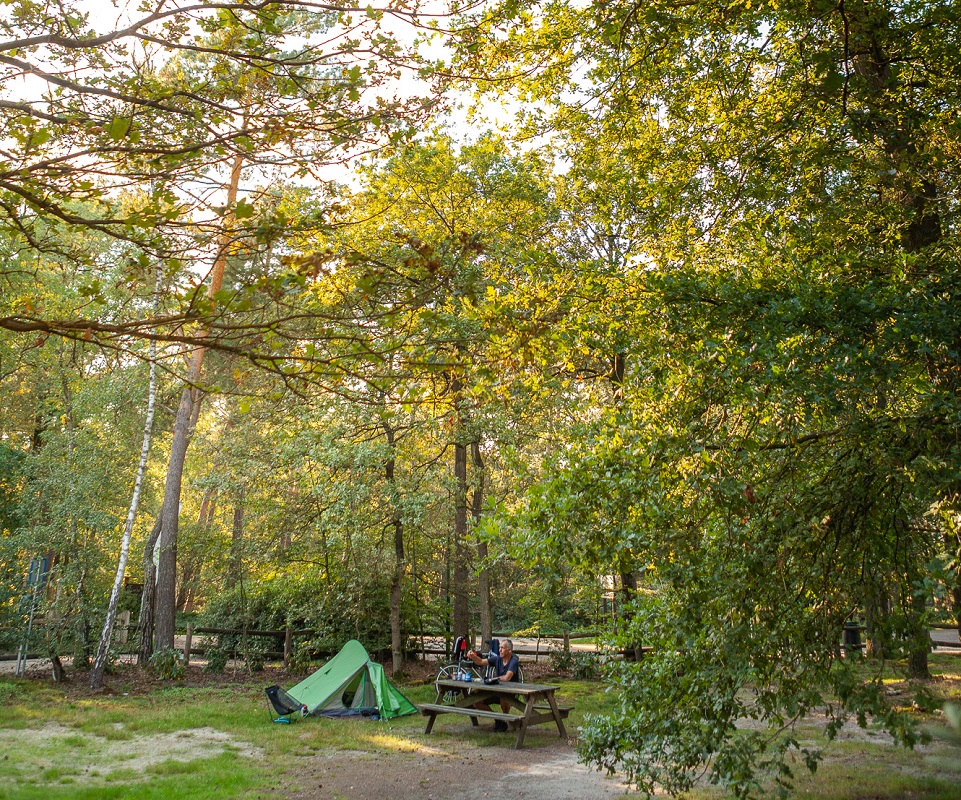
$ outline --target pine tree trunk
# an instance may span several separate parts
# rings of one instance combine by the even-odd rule
[[[156,651],[173,648],[175,631],[177,552],[182,480],[186,456],[192,434],[191,421],[194,415],[195,404],[200,402],[199,391],[193,388],[184,388],[175,421],[167,472],[163,505],[161,510],[162,526],[158,543],[159,555],[155,603],[154,628],[154,647]],[[196,362],[198,376],[202,357]]]
[[[159,650],[173,647],[175,630],[177,557],[182,479],[186,456],[193,429],[192,423],[199,413],[202,394],[198,388],[206,350],[199,346],[191,355],[187,381],[188,385],[183,391],[175,422],[167,472],[162,513],[163,522],[159,545],[160,557],[155,604],[155,630],[154,647]],[[207,297],[216,305],[216,295],[222,287],[234,218],[228,214],[211,275]],[[238,154],[234,159],[227,195],[227,207],[232,208],[236,202],[244,157]]]

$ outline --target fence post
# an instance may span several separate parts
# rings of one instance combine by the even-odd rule
[[[192,623],[187,623],[186,634],[184,648],[184,660],[185,666],[189,666],[190,658],[190,653],[192,645],[192,640],[193,628]]]
[[[289,668],[291,658],[293,649],[293,633],[292,628],[288,625],[285,629],[284,649],[283,664],[285,669]]]

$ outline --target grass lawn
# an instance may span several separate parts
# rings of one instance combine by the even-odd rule
[[[227,685],[207,680],[197,686],[155,682],[132,668],[108,678],[109,693],[87,693],[79,676],[64,688],[40,681],[17,681],[0,676],[0,797],[15,800],[83,798],[193,798],[211,800],[286,796],[298,789],[298,768],[331,753],[347,753],[363,769],[364,757],[396,761],[399,771],[412,770],[411,754],[459,759],[468,747],[488,753],[493,760],[510,745],[501,736],[460,725],[440,725],[430,737],[424,737],[422,717],[412,716],[392,721],[307,719],[290,726],[270,723],[262,688],[275,680],[290,685],[290,677],[267,672]],[[799,763],[796,797],[847,800],[960,800],[961,790],[961,751],[956,743],[937,741],[911,752],[890,745],[878,732],[845,729],[836,742],[825,742],[816,723],[802,725],[799,738],[824,746],[825,760],[813,777]],[[576,707],[568,722],[568,732],[574,735],[586,714],[605,710],[611,699],[601,683],[548,678],[561,686],[558,697]],[[934,699],[961,702],[961,655],[932,655],[932,669],[939,677],[925,689]],[[910,707],[916,692],[892,673],[888,692],[893,700]],[[432,684],[400,685],[414,703],[434,700]],[[533,740],[528,757],[537,759],[537,749],[556,751],[556,734]],[[725,796],[716,787],[704,787],[691,796],[700,800]],[[916,711],[923,722],[944,725],[940,714]]]

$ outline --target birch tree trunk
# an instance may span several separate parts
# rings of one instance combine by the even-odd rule
[[[94,690],[102,688],[104,671],[108,655],[127,563],[132,532],[139,504],[142,485],[149,455],[156,398],[156,340],[150,340],[150,359],[148,399],[142,446],[132,497],[123,533],[117,569],[108,605],[106,618],[94,664],[89,677],[89,687]]]

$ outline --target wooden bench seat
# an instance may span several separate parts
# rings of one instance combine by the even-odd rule
[[[434,717],[439,714],[444,713],[458,714],[475,718],[498,720],[513,724],[520,722],[521,718],[515,714],[483,710],[471,707],[461,707],[437,704],[419,704],[418,707],[422,715]]]
[[[566,719],[575,706],[568,706],[558,705],[558,711],[562,719]],[[539,704],[534,706],[535,710],[539,712],[544,712],[551,713],[550,705],[541,705]]]

